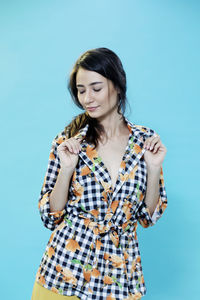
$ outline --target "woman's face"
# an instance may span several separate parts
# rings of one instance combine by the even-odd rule
[[[89,71],[79,67],[76,78],[76,84],[78,92],[77,95],[79,101],[83,107],[88,113],[91,117],[96,118],[104,116],[112,112],[117,109],[117,99],[118,90],[114,88],[113,82],[109,80],[103,76],[98,73],[93,71]]]

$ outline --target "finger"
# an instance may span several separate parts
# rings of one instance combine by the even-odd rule
[[[72,153],[76,153],[76,147],[75,149],[73,138],[71,138],[69,139],[63,143],[59,146],[61,150],[63,147],[63,149],[65,148],[66,150],[66,147],[68,151]]]
[[[150,149],[150,147],[154,144],[152,143],[153,141],[156,142],[160,140],[160,137],[158,136],[154,137],[156,136],[153,136],[149,138],[145,141],[144,146],[145,148]]]
[[[154,138],[150,143],[149,151],[150,149],[150,151],[154,149],[154,148],[160,141],[161,140],[156,137],[154,137]]]
[[[71,142],[73,149],[73,150],[76,154],[79,153],[80,148],[80,144],[78,140],[76,138],[72,137],[70,142]]]
[[[77,154],[79,151],[79,144],[76,138],[73,137],[69,139],[71,140],[69,141],[71,146],[72,146],[73,152]]]
[[[161,138],[157,136],[153,136],[148,138],[147,138],[144,143],[146,146],[150,146],[151,142],[156,139],[157,140],[159,140]]]
[[[78,151],[77,154],[81,149],[81,142],[82,138],[80,137],[77,139],[75,139],[76,150]]]
[[[153,153],[155,154],[161,146],[162,145],[161,142],[159,142],[154,146]]]

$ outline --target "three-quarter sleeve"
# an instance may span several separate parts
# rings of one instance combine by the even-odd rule
[[[167,197],[165,185],[164,183],[163,170],[162,165],[161,168],[159,182],[159,196],[157,205],[152,216],[151,215],[149,209],[146,204],[144,200],[142,201],[140,206],[137,212],[137,219],[141,225],[145,228],[152,226],[158,221],[164,212],[167,206]]]
[[[60,169],[60,162],[59,157],[57,152],[57,148],[66,138],[65,132],[63,131],[56,136],[52,142],[49,158],[47,170],[44,179],[38,202],[38,207],[40,215],[45,227],[53,231],[62,221],[66,212],[65,207],[63,210],[59,211],[51,212],[50,209],[50,195],[55,185]]]
[[[145,228],[150,227],[148,226],[153,226],[163,214],[166,208],[168,203],[167,198],[166,188],[165,185],[163,173],[163,167],[161,166],[159,182],[159,196],[158,200],[157,205],[152,216],[151,215],[149,210],[144,200],[141,203],[137,212],[136,217],[141,225]],[[150,128],[142,126],[142,133],[140,137],[143,142],[149,137],[158,135],[158,133],[154,130]]]

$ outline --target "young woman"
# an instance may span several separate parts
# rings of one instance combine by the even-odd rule
[[[47,169],[39,200],[39,210],[44,226],[53,231],[48,242],[37,272],[31,300],[58,299],[90,299],[115,300],[140,299],[146,292],[136,231],[138,222],[145,228],[154,225],[162,215],[167,205],[167,199],[163,176],[162,164],[166,153],[166,148],[162,143],[159,136],[153,129],[130,122],[124,115],[127,101],[126,96],[126,76],[120,59],[114,52],[106,48],[96,48],[83,53],[76,63],[70,75],[69,82],[69,90],[73,100],[84,112],[73,119],[53,140]]]

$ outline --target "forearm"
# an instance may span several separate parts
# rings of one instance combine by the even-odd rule
[[[152,216],[158,203],[159,195],[159,183],[161,167],[147,167],[147,188],[145,198],[144,200]]]
[[[61,168],[58,175],[55,185],[50,195],[50,208],[51,212],[53,212],[63,210],[66,204],[68,197],[69,186],[73,171],[69,170],[64,170]]]

